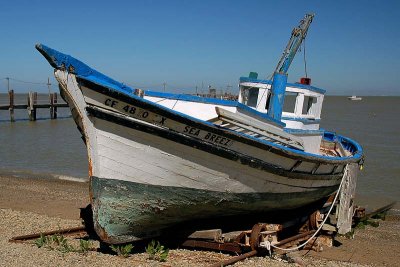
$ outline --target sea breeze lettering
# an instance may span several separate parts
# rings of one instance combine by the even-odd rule
[[[203,139],[214,143],[226,146],[230,146],[232,141],[232,140],[229,139],[218,135],[207,132]],[[183,132],[190,135],[198,137],[201,133],[201,130],[194,127],[189,126],[185,126]]]
[[[204,138],[204,139],[210,141],[214,143],[219,144],[226,146],[230,146],[232,140],[229,139],[215,134],[209,133],[208,132]]]
[[[182,132],[187,133],[194,136],[199,136],[200,132],[200,130],[196,128],[188,126],[185,126],[184,131]]]

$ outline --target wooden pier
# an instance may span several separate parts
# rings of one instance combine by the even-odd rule
[[[10,114],[10,121],[13,122],[15,121],[14,112],[15,109],[26,109],[28,113],[29,121],[35,121],[36,119],[37,109],[41,109],[45,108],[50,110],[50,119],[57,119],[57,108],[63,108],[68,107],[68,104],[64,102],[59,103],[57,93],[49,93],[49,103],[38,103],[38,92],[29,92],[26,104],[16,104],[15,99],[14,90],[9,90],[8,92],[9,100],[9,104],[4,104],[0,105],[0,110],[9,110]]]

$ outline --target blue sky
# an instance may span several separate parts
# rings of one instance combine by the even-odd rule
[[[400,17],[397,13],[400,9],[400,1],[313,1],[251,1],[220,0],[184,1],[171,0],[116,1],[42,1],[34,0],[26,1],[15,0],[0,2],[0,54],[0,92],[6,92],[7,82],[2,78],[11,77],[11,88],[19,92],[33,90],[47,92],[47,87],[38,83],[45,83],[48,77],[55,83],[50,66],[33,46],[39,42],[75,57],[116,80],[139,88],[161,90],[164,82],[168,91],[193,93],[196,87],[206,89],[209,84],[225,91],[228,85],[234,86],[230,89],[236,91],[238,78],[256,70],[261,78],[269,76],[274,69],[289,38],[292,29],[307,12],[314,12],[316,16],[310,28],[306,44],[308,74],[312,79],[313,85],[326,89],[328,94],[353,95],[400,95]],[[297,55],[289,71],[289,81],[294,82],[304,75],[303,53]],[[54,84],[52,90],[58,90]]]

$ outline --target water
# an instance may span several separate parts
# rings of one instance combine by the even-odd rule
[[[357,192],[364,196],[395,200],[400,203],[400,169],[398,161],[400,157],[400,123],[397,117],[400,113],[400,97],[363,97],[363,101],[349,101],[346,97],[326,96],[324,102],[321,127],[327,130],[334,131],[358,141],[364,147],[366,158],[364,168],[360,175],[357,186]],[[68,109],[59,109],[59,115],[65,118],[54,120],[49,119],[49,111],[43,109],[38,112],[39,121],[29,122],[26,110],[16,110],[15,117],[19,120],[15,123],[9,123],[9,111],[0,111],[0,174],[11,174],[24,176],[31,175],[65,176],[86,179],[88,171],[86,150],[79,133],[72,119]],[[16,102],[21,103],[25,101],[26,96],[18,95]],[[6,103],[6,95],[0,93],[0,103]],[[43,95],[38,99],[47,100],[47,96]]]
[[[328,96],[324,101],[321,127],[327,130],[331,130],[353,139],[360,143],[364,149],[365,159],[364,169],[360,174],[357,184],[357,192],[362,195],[377,198],[397,200],[399,208],[400,200],[400,140],[399,136],[400,132],[400,121],[398,117],[400,114],[400,97],[363,97],[362,101],[348,101],[346,97]]]
[[[58,119],[54,120],[50,120],[50,111],[47,109],[37,109],[37,121],[33,122],[28,120],[28,114],[26,110],[15,110],[16,123],[10,123],[9,111],[0,110],[0,174],[18,175],[22,176],[59,177],[70,179],[87,179],[87,174],[88,166],[85,146],[78,131],[68,108],[58,108]],[[27,94],[17,94],[15,97],[15,104],[21,104],[26,103]],[[38,103],[49,103],[48,95],[38,95]],[[8,103],[7,94],[0,94],[0,105]],[[59,98],[59,102],[63,101]]]

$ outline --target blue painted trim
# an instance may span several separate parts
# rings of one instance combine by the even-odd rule
[[[301,118],[285,117],[282,117],[282,120],[297,121],[301,122],[305,124],[319,124],[321,120],[319,119],[317,119],[313,120],[315,119]]]
[[[133,89],[89,67],[89,66],[75,58],[69,55],[64,54],[58,51],[46,46],[42,44],[37,44],[36,48],[48,61],[55,69],[64,69],[71,73],[76,74],[77,76],[89,78],[93,80],[98,80],[105,84],[109,87],[124,93],[129,93],[133,92]]]
[[[304,85],[299,83],[287,83],[287,86],[294,87],[298,88],[305,89],[322,94],[325,94],[326,90],[312,86],[308,85]],[[271,85],[272,83],[272,81],[270,80],[266,80],[252,79],[248,77],[240,77],[240,83],[249,82],[256,83],[267,84]]]
[[[296,134],[305,135],[322,135],[326,132],[323,130],[310,130],[298,129],[288,128],[284,128],[284,131],[288,133],[296,135]]]
[[[356,152],[358,152],[353,157],[357,156],[361,159],[363,152],[363,150],[361,146],[355,141],[347,137],[342,136],[337,134],[333,132],[325,132],[324,137],[324,139],[331,141],[337,141],[341,143],[344,147],[346,149],[353,153]]]

